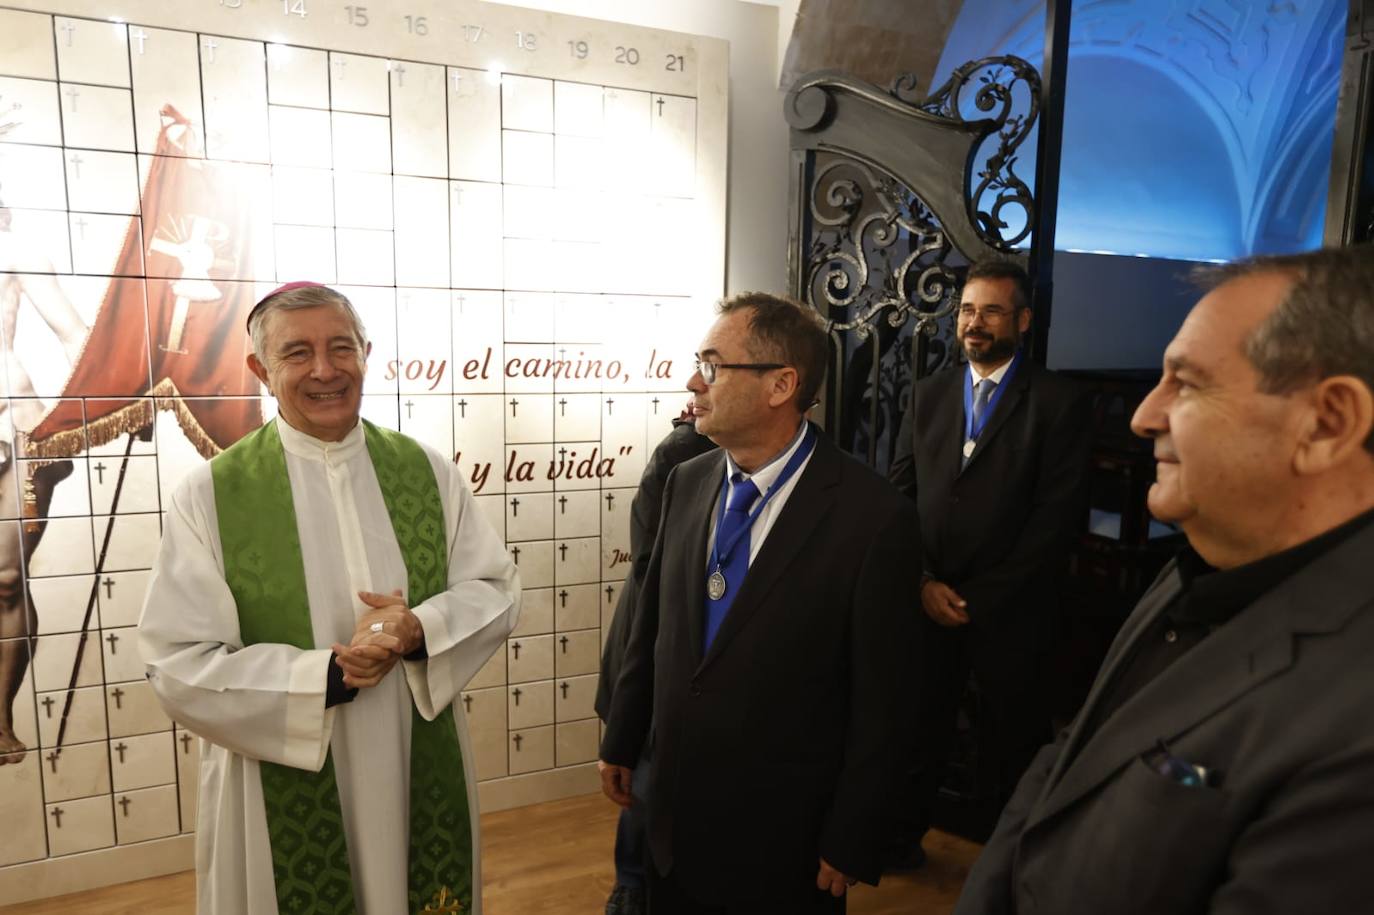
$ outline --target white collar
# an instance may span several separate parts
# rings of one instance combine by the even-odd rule
[[[762,496],[775,482],[792,455],[802,443],[808,426],[808,422],[804,419],[800,422],[798,430],[788,447],[773,457],[752,474],[743,472],[726,452],[726,479],[732,479],[737,472],[744,479],[752,480]]]
[[[357,422],[353,428],[341,441],[331,442],[320,440],[296,429],[287,422],[279,413],[276,418],[277,428],[284,449],[291,454],[307,459],[332,463],[348,459],[365,446],[364,428],[361,421]]]
[[[972,382],[975,386],[981,380],[991,380],[995,385],[999,386],[1015,360],[1013,355],[1013,359],[1009,360],[998,368],[986,376],[980,375],[974,368],[972,363],[969,363],[968,371]]]

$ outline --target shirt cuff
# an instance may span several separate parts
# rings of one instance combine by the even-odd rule
[[[355,687],[347,687],[344,682],[344,674],[342,668],[331,659],[328,667],[325,698],[325,708],[329,708],[350,702],[357,696],[359,689]]]

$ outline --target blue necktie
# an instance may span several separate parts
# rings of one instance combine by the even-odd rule
[[[981,379],[975,387],[975,395],[973,407],[973,419],[974,427],[978,428],[982,421],[983,415],[988,405],[991,394],[996,387],[996,383],[990,379]]]
[[[719,599],[711,599],[709,580],[716,570],[708,568],[708,591],[706,605],[706,625],[704,648],[709,648],[742,584],[749,567],[750,537],[748,532],[740,533],[748,524],[750,506],[760,494],[756,485],[750,480],[741,479],[737,473],[731,481],[727,503],[716,532],[717,549],[726,549],[739,536],[729,554],[722,556],[719,570],[725,581],[725,591]]]
[[[974,429],[981,431],[981,424],[992,393],[996,387],[996,383],[990,379],[981,379],[974,387],[974,399],[972,407],[972,424]],[[969,452],[962,457],[962,462],[965,467],[973,454]]]

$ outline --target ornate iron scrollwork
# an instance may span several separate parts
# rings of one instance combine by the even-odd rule
[[[890,327],[899,328],[914,314],[919,328],[928,335],[936,333],[936,323],[949,312],[949,302],[956,278],[943,262],[951,246],[936,217],[923,202],[891,176],[857,160],[832,154],[819,154],[809,205],[814,227],[806,287],[813,306],[823,301],[829,308],[819,309],[830,321],[833,332],[854,332],[860,340],[866,340],[882,314]]]
[[[847,446],[866,452],[880,466],[890,453],[901,418],[900,394],[910,383],[911,334],[920,333],[929,339],[928,348],[942,360],[952,349],[952,320],[957,276],[945,261],[952,249],[947,233],[926,203],[884,170],[848,156],[821,151],[815,158],[815,176],[807,203],[811,227],[811,247],[806,258],[805,298],[827,319],[841,357],[832,393],[842,404],[834,431]]]
[[[979,182],[967,193],[968,214],[985,242],[1000,250],[1010,250],[1027,238],[1033,226],[1034,197],[1028,185],[1016,174],[1017,150],[1029,135],[1039,116],[1041,85],[1039,73],[1023,59],[1012,56],[996,56],[968,62],[956,69],[941,87],[920,101],[910,98],[915,89],[915,79],[910,74],[896,78],[890,91],[896,98],[912,103],[919,109],[957,123],[971,123],[966,114],[967,92],[976,86],[972,99],[973,108],[985,116],[971,120],[991,121],[999,145],[976,172]],[[1009,238],[1003,234],[1010,224],[1001,217],[1007,206],[1022,210],[1023,226]],[[1017,84],[1024,84],[1027,93],[1026,110],[1017,114]]]

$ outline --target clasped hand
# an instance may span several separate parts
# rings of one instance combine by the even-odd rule
[[[970,619],[967,613],[967,602],[949,585],[934,579],[926,579],[922,584],[920,593],[922,606],[928,617],[940,626],[947,627],[956,627],[968,624]]]
[[[374,686],[384,678],[401,658],[419,648],[424,642],[423,628],[418,619],[405,604],[399,589],[388,596],[364,591],[358,592],[361,600],[371,608],[359,620],[349,645],[333,644],[334,660],[344,672],[344,684],[351,688],[365,688]]]

